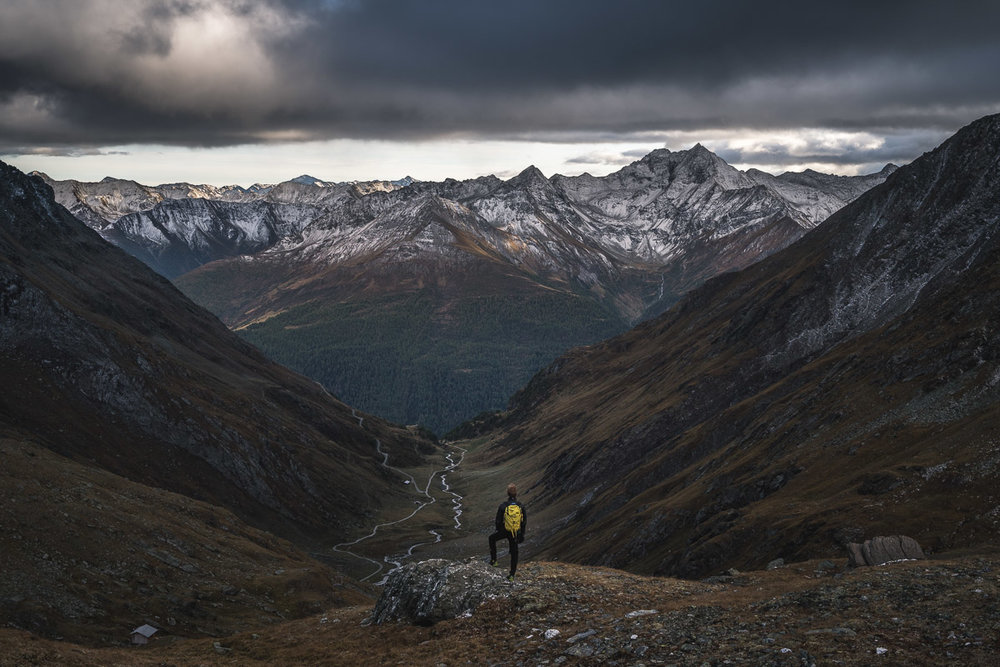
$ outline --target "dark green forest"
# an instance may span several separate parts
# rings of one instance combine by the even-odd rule
[[[535,373],[569,348],[602,340],[627,329],[627,324],[590,298],[554,290],[513,296],[478,296],[461,299],[442,299],[431,290],[337,303],[313,301],[238,332],[273,359],[322,383],[328,390],[349,404],[397,423],[424,425],[440,435],[482,411],[503,409],[509,397]]]

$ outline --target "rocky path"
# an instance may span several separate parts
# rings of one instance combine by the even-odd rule
[[[425,485],[421,487],[414,476],[403,470],[389,464],[390,455],[383,448],[381,440],[376,438],[376,451],[383,457],[382,466],[403,477],[406,484],[413,486],[423,498],[412,512],[399,519],[378,524],[373,527],[370,533],[351,541],[340,543],[331,547],[334,551],[346,554],[373,564],[375,569],[359,581],[367,581],[383,572],[383,578],[375,584],[384,585],[386,578],[392,572],[402,566],[403,561],[411,558],[418,547],[439,543],[444,538],[436,528],[427,531],[434,539],[430,541],[425,540],[412,543],[400,555],[387,555],[380,561],[358,553],[350,548],[377,536],[380,530],[393,526],[398,526],[411,520],[422,510],[439,500],[430,491],[436,477],[441,475],[441,490],[451,496],[454,527],[460,529],[463,497],[451,489],[446,480],[446,475],[457,468],[463,462],[466,450],[460,447],[449,445],[454,451],[446,454],[447,465],[430,473]],[[360,416],[352,408],[352,416],[358,420],[359,427],[363,427],[364,418]],[[456,452],[460,453],[456,461]],[[386,566],[391,566],[387,571]]]

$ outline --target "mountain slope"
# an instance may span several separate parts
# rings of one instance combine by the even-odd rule
[[[274,358],[314,378],[350,402],[400,422],[421,422],[440,432],[481,411],[496,409],[540,367],[571,346],[596,342],[666,308],[689,289],[722,272],[742,268],[797,239],[814,222],[770,187],[731,167],[700,145],[688,151],[658,151],[608,177],[546,178],[533,166],[506,182],[491,176],[464,182],[416,183],[404,188],[363,194],[355,186],[315,187],[300,183],[283,183],[267,193],[271,200],[323,207],[324,215],[254,257],[209,264],[178,278],[178,286]],[[837,188],[816,177],[817,187],[798,186],[829,203],[863,179],[832,179]]]
[[[518,471],[531,483],[534,510],[549,519],[542,553],[585,562],[622,566],[641,571],[699,576],[732,567],[757,566],[776,556],[797,559],[834,553],[845,541],[878,534],[908,533],[933,550],[990,543],[997,528],[994,494],[1000,467],[997,431],[1000,365],[994,351],[1000,343],[997,296],[1000,205],[1000,116],[980,120],[843,209],[797,243],[742,272],[714,278],[660,318],[596,347],[574,351],[538,375],[512,402],[484,460]]]
[[[351,409],[334,399],[313,382],[272,363],[227,330],[219,321],[181,295],[171,284],[88,229],[52,200],[52,191],[40,181],[0,163],[0,376],[7,390],[0,397],[0,427],[6,436],[29,439],[76,461],[98,466],[136,482],[174,491],[230,509],[243,520],[306,544],[331,544],[365,527],[380,507],[411,502],[387,475],[375,446],[377,438],[403,462],[418,463],[432,445],[409,432],[368,417],[361,428]]]
[[[88,464],[74,462],[30,442],[0,438],[0,502],[4,528],[0,533],[0,560],[5,575],[0,579],[0,625],[52,637],[94,645],[122,645],[131,629],[146,622],[172,635],[191,637],[227,635],[318,612],[331,606],[364,601],[364,596],[345,585],[343,577],[287,542],[249,526],[224,509],[127,480]],[[4,664],[10,664],[11,656],[2,650]]]

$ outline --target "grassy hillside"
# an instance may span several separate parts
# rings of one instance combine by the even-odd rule
[[[317,613],[328,607],[363,602],[366,596],[346,582],[345,578],[284,540],[251,527],[225,509],[128,480],[98,468],[64,458],[32,442],[0,437],[0,504],[3,528],[0,532],[0,625],[92,645],[122,644],[133,628],[147,622],[176,637],[220,636]],[[0,664],[61,664],[60,660],[6,662],[11,654],[0,648]]]

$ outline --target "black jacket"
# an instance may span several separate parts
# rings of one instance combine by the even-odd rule
[[[527,513],[524,505],[509,497],[505,502],[501,503],[498,508],[495,521],[495,528],[497,532],[505,532],[504,521],[504,513],[507,506],[513,504],[520,507],[522,515],[522,520],[520,528],[516,536],[517,542],[523,542],[527,521]]]

